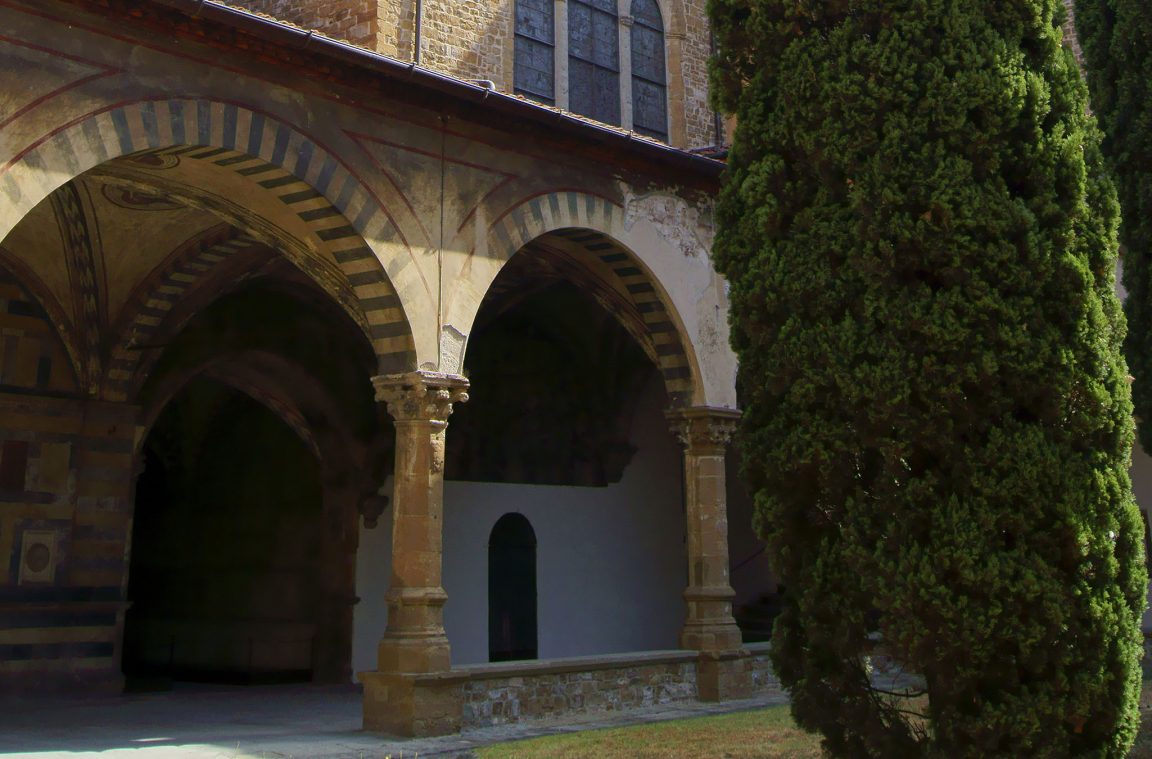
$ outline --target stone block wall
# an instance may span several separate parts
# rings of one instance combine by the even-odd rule
[[[119,640],[123,618],[127,552],[132,522],[134,407],[89,401],[0,393],[0,666],[0,691],[17,686],[22,690],[63,690],[75,685],[91,690],[116,690],[121,686]]]
[[[373,0],[228,0],[227,4],[243,8],[294,24],[303,28],[316,30],[328,36],[374,48],[377,34],[377,2]]]
[[[483,727],[568,714],[595,713],[695,700],[697,696],[696,677],[697,656],[695,652],[671,651],[525,663],[524,666],[486,665],[462,669],[468,677],[463,686],[463,727]]]
[[[772,694],[784,696],[784,692],[770,662],[769,653],[770,643],[759,643],[746,645],[750,655],[750,664],[753,695],[761,695]]]
[[[686,0],[684,4],[684,26],[681,53],[673,61],[674,39],[669,41],[669,69],[674,70],[678,67],[682,73],[683,83],[682,103],[679,107],[675,103],[677,93],[671,92],[670,107],[673,125],[682,111],[684,127],[683,147],[691,148],[714,145],[724,140],[723,133],[717,135],[715,113],[708,103],[708,60],[711,53],[711,33],[704,0]],[[666,28],[669,22],[665,19]]]
[[[512,91],[514,46],[513,37],[515,0],[423,0],[421,31],[420,65],[466,80],[492,80],[500,91]],[[708,103],[708,60],[711,50],[711,37],[704,0],[663,3],[668,80],[670,142],[679,148],[707,147],[725,139],[723,133],[717,135],[715,116]],[[240,7],[359,44],[402,61],[413,61],[415,48],[416,0],[228,0],[229,4]],[[557,2],[557,13],[567,13],[565,3]]]

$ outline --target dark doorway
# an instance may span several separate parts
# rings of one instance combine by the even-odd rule
[[[510,513],[501,517],[492,528],[488,549],[489,647],[491,662],[537,659],[537,595],[536,572],[536,536],[527,518],[517,513]]]
[[[320,600],[321,487],[317,460],[290,428],[264,406],[245,395],[210,381],[194,379],[160,416],[145,445],[146,468],[138,483],[130,572],[123,664],[130,687],[157,688],[172,680],[247,683],[299,682],[312,680]]]

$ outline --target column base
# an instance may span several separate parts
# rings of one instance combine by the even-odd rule
[[[752,697],[753,690],[751,657],[747,650],[738,649],[729,651],[715,652],[702,652],[698,661],[697,674],[698,697],[701,702],[718,702]]]
[[[462,685],[467,676],[450,673],[418,674],[380,672],[366,672],[359,675],[363,685],[363,729],[367,731],[382,732],[405,737],[430,737],[457,733],[461,730],[463,706]]]

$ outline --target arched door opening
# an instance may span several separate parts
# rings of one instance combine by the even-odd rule
[[[537,659],[537,597],[536,566],[537,546],[535,533],[528,519],[517,513],[509,513],[500,518],[492,529],[488,546],[489,657],[490,662]]]
[[[313,679],[321,598],[320,577],[322,494],[318,462],[294,431],[262,405],[239,392],[207,380],[196,379],[168,404],[145,443],[146,465],[137,487],[123,664],[126,676],[238,683],[307,681]]]

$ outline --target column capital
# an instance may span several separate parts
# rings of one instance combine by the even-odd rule
[[[690,451],[710,450],[722,453],[727,446],[736,430],[742,412],[736,409],[701,406],[670,410],[666,412],[672,431],[682,445]]]
[[[452,411],[453,403],[468,401],[469,380],[463,376],[423,370],[413,372],[374,376],[372,380],[377,402],[386,402],[389,413],[397,422],[410,421],[430,421],[445,424]]]

